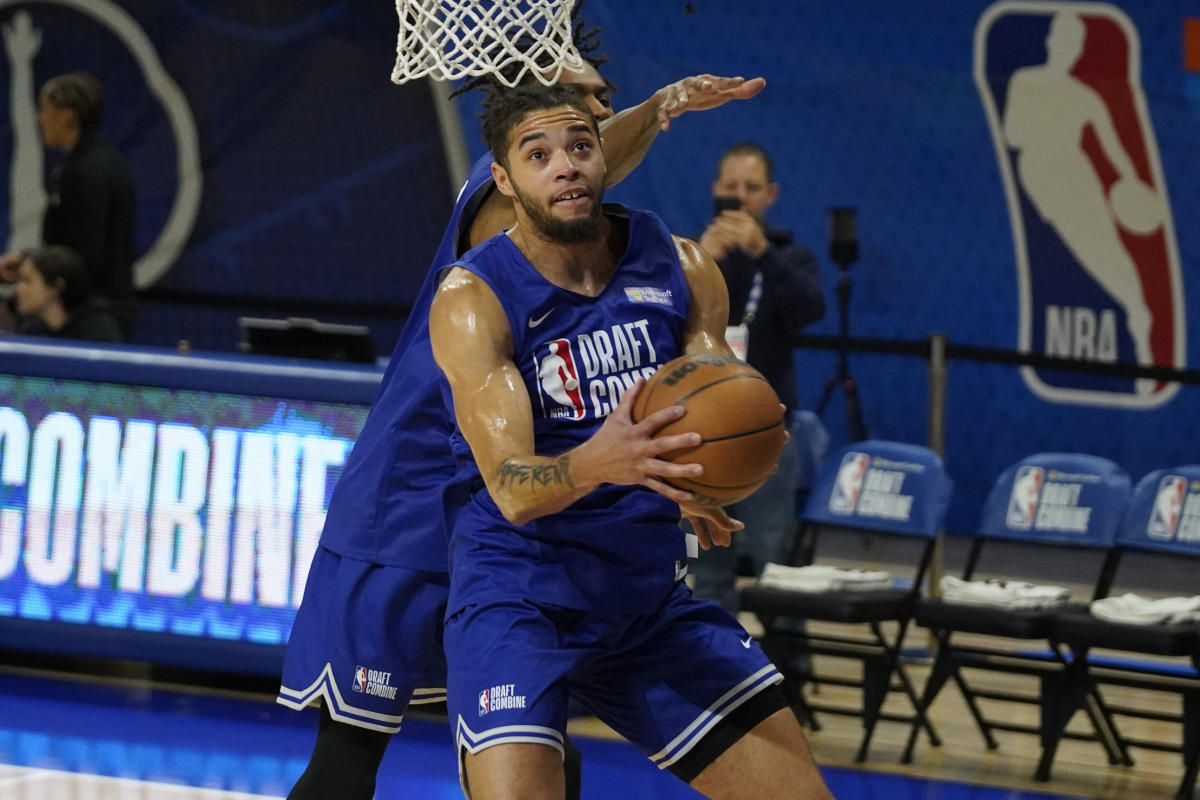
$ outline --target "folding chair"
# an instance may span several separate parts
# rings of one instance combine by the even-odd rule
[[[797,641],[811,654],[859,660],[863,665],[862,679],[800,673],[789,663],[776,663],[789,682],[798,687],[800,718],[816,712],[861,716],[864,732],[855,760],[864,761],[878,720],[909,721],[912,717],[881,711],[888,692],[903,692],[915,707],[917,693],[898,655],[947,507],[953,486],[939,457],[925,447],[884,441],[866,441],[846,446],[825,461],[816,479],[802,521],[817,560],[821,558],[823,541],[855,532],[877,538],[894,538],[909,555],[906,565],[912,573],[906,583],[872,591],[838,588],[815,592],[790,590],[756,584],[741,591],[741,608],[756,613],[765,628],[763,646],[767,653],[786,652]],[[805,701],[801,690],[809,679],[823,684],[861,688],[863,695],[861,706],[853,708]],[[855,626],[847,635],[814,633],[810,624],[804,630],[794,624],[795,618]],[[889,621],[899,629],[889,638],[882,626]],[[929,736],[936,740],[937,732],[927,723]]]
[[[1200,759],[1200,638],[1195,620],[1154,624],[1140,624],[1106,621],[1082,608],[1058,614],[1055,624],[1056,637],[1069,647],[1072,655],[1067,709],[1043,753],[1043,761],[1049,764],[1063,735],[1067,720],[1088,694],[1098,694],[1101,686],[1121,686],[1177,695],[1180,699],[1179,711],[1163,712],[1160,703],[1151,708],[1110,705],[1109,710],[1116,716],[1177,723],[1183,728],[1180,743],[1120,736],[1122,745],[1183,754],[1184,773],[1175,798],[1192,798]],[[1118,585],[1117,579],[1132,572],[1134,566],[1150,567],[1159,591],[1169,592],[1181,586],[1190,595],[1200,590],[1200,580],[1195,577],[1200,566],[1200,466],[1193,465],[1152,472],[1137,484],[1128,514],[1116,542],[1117,561],[1112,578],[1112,586]],[[1120,651],[1115,658],[1094,654],[1096,648]],[[1138,656],[1160,657],[1149,661]]]
[[[929,629],[936,639],[936,654],[901,761],[910,764],[922,721],[948,680],[955,681],[989,749],[999,746],[992,732],[999,730],[1040,735],[1043,751],[1065,713],[1068,659],[1054,636],[1054,622],[1062,606],[1034,607],[1014,601],[1010,607],[947,601],[939,596],[919,599],[914,615],[916,624]],[[1130,500],[1130,478],[1122,468],[1107,459],[1082,454],[1038,453],[1010,467],[998,478],[986,500],[979,529],[972,537],[961,580],[971,581],[983,573],[993,580],[1034,582],[1029,566],[1052,559],[1070,559],[1080,577],[1091,581],[1093,597],[1101,596],[1115,557],[1112,546]],[[1071,737],[1101,742],[1111,763],[1132,763],[1112,732],[1111,720],[1097,694],[1085,702],[1094,733],[1066,733]],[[973,686],[963,674],[963,668],[1034,676],[1040,681],[1037,696]],[[1041,725],[1035,726],[986,717],[979,699],[1039,705]],[[959,633],[990,637],[992,643],[963,644]],[[1048,760],[1034,774],[1037,780],[1049,779]],[[1029,647],[1034,642],[1046,642],[1049,652]],[[997,590],[1016,586],[1007,583],[979,588]]]

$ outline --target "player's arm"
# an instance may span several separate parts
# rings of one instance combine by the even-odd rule
[[[678,406],[662,409],[634,425],[630,413],[640,385],[627,392],[618,406],[589,440],[568,452],[549,456],[535,454],[532,407],[528,392],[513,358],[512,332],[499,301],[486,283],[465,269],[453,268],[439,288],[430,311],[430,331],[434,358],[450,383],[457,420],[491,496],[507,520],[519,525],[563,509],[604,483],[645,485],[678,502],[689,502],[692,496],[663,482],[660,477],[694,477],[703,473],[696,464],[674,464],[657,458],[664,452],[700,444],[700,435],[691,433],[652,438],[659,428],[683,415],[684,409]]]
[[[629,108],[602,122],[600,126],[608,167],[605,184],[612,187],[630,174],[641,162],[659,132],[669,130],[671,120],[686,112],[712,109],[732,100],[749,99],[758,94],[767,84],[763,78],[722,77],[704,74],[685,78],[663,87],[639,105]]]
[[[725,340],[725,332],[728,322],[729,304],[726,284],[718,266],[711,256],[696,242],[690,239],[674,236],[678,254],[691,294],[688,322],[684,334],[683,348],[686,354],[711,353],[734,357]]]
[[[683,351],[687,354],[711,353],[734,357],[725,340],[725,329],[728,319],[728,295],[724,279],[715,261],[693,240],[675,236],[676,247],[691,295],[688,321],[684,332]],[[744,528],[743,523],[728,516],[724,509],[681,502],[680,506],[683,514],[691,523],[704,549],[714,546],[726,546],[730,544],[732,532]]]

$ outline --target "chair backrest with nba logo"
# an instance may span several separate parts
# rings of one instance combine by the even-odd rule
[[[826,459],[814,482],[803,516],[805,521],[813,524],[930,538],[935,537],[941,528],[954,486],[940,458],[926,447],[890,441],[871,440],[847,445]]]
[[[1129,501],[1131,481],[1125,470],[1109,459],[1085,454],[1048,452],[1031,455],[1005,470],[997,480],[986,499],[977,536],[986,538],[1022,542],[1040,542],[1098,548],[1111,547],[1123,521]]]
[[[1123,548],[1166,552],[1189,556],[1200,556],[1200,465],[1188,465],[1154,471],[1142,478],[1135,489],[1127,516],[1117,538],[1117,543]],[[1200,592],[1200,581],[1196,588]]]

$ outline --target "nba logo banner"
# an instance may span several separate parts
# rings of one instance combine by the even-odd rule
[[[489,710],[489,690],[485,689],[480,692],[479,697],[479,706],[478,711],[480,717],[487,714]]]
[[[856,509],[866,473],[869,467],[870,459],[868,455],[861,453],[849,452],[843,457],[830,499],[829,506],[830,511],[841,514],[852,514]]]
[[[366,668],[359,666],[356,667],[353,685],[353,689],[358,692],[365,692],[367,681],[367,673]]]
[[[1045,478],[1045,470],[1037,466],[1024,466],[1019,469],[1012,488],[1005,519],[1006,526],[1018,530],[1028,530],[1032,527],[1036,514],[1038,501]]]
[[[581,420],[586,412],[578,369],[570,341],[566,339],[557,339],[539,346],[536,351],[540,356],[535,355],[536,371],[540,391],[539,395],[544,418]]]
[[[1166,475],[1159,483],[1147,530],[1148,537],[1159,539],[1171,539],[1175,537],[1187,490],[1187,480],[1182,476]]]
[[[991,131],[1007,200],[1018,273],[1020,313],[1018,345],[1022,351],[1100,362],[1183,368],[1186,364],[1184,307],[1180,264],[1166,183],[1140,77],[1140,43],[1137,30],[1124,12],[1106,3],[1000,2],[988,8],[976,24],[974,75]],[[1179,386],[1150,380],[1047,371],[1024,367],[1021,376],[1034,394],[1048,401],[1151,409],[1172,398]]]

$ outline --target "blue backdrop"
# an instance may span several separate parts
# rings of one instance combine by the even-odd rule
[[[852,330],[856,335],[912,339],[940,330],[957,342],[1016,349],[1027,325],[1035,352],[1053,350],[1047,326],[1060,325],[1056,347],[1096,358],[1136,359],[1126,315],[1137,299],[1113,299],[1079,267],[1070,279],[1036,272],[1039,264],[1067,260],[1065,238],[1025,236],[1010,210],[1029,226],[1039,219],[988,105],[1001,115],[1014,71],[1043,63],[1052,15],[1064,8],[1081,12],[1094,51],[1102,33],[1115,36],[1129,59],[1109,64],[1101,79],[1115,86],[1103,99],[1142,180],[1168,199],[1171,224],[1159,228],[1160,254],[1137,261],[1158,336],[1179,335],[1153,350],[1157,362],[1185,364],[1198,348],[1200,228],[1200,46],[1196,6],[1183,0],[1132,0],[1103,4],[851,0],[835,4],[766,0],[701,0],[646,3],[587,0],[586,17],[600,27],[619,106],[632,105],[673,79],[699,72],[764,76],[770,85],[756,100],[678,119],[637,172],[610,193],[610,198],[657,210],[680,233],[698,233],[707,221],[716,158],[733,141],[755,139],[775,156],[782,193],[769,217],[819,253],[832,309],[837,271],[826,257],[828,207],[858,207],[861,258],[853,267]],[[194,113],[204,192],[184,249],[155,289],[174,292],[146,310],[142,341],[231,347],[238,313],[281,315],[293,307],[332,321],[360,319],[370,323],[385,351],[396,336],[398,317],[424,273],[453,196],[428,84],[395,87],[388,82],[396,29],[392,3],[307,0],[229,4],[212,0],[123,0],[118,4],[142,28]],[[1137,478],[1154,468],[1195,460],[1200,421],[1197,390],[1090,384],[1091,396],[1049,396],[1014,368],[957,362],[951,366],[946,464],[956,486],[948,524],[973,528],[987,488],[1004,467],[1035,451],[1083,451],[1112,458]],[[139,242],[147,250],[164,224],[177,191],[176,146],[169,121],[121,38],[69,0],[0,1],[0,22],[26,10],[44,35],[34,64],[37,82],[66,69],[87,68],[101,77],[111,96],[105,131],[132,159],[140,190]],[[871,436],[926,442],[926,374],[916,358],[853,356]],[[828,353],[798,352],[800,389],[810,407],[834,364]],[[472,99],[458,105],[473,156],[481,153]],[[837,401],[826,418],[837,445],[847,437]],[[220,312],[183,304],[181,296],[221,301]],[[1023,281],[1047,288],[1024,308]],[[12,135],[0,124],[0,159],[12,151]],[[975,75],[977,58],[994,65],[981,84]],[[834,333],[834,315],[810,331]],[[0,103],[9,106],[10,86],[0,80]]]

